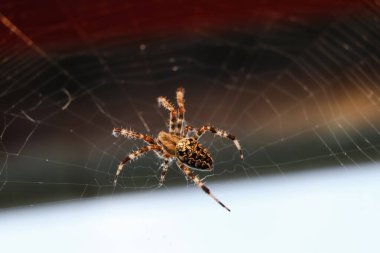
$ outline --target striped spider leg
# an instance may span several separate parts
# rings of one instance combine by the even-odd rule
[[[163,164],[161,165],[162,169],[161,175],[160,178],[158,187],[162,187],[165,180],[166,175],[169,167],[169,157],[165,157],[164,160]]]
[[[206,125],[199,128],[196,132],[194,137],[198,140],[206,131],[209,131],[214,134],[223,138],[226,138],[232,140],[234,144],[240,153],[240,157],[242,161],[243,159],[243,155],[239,141],[236,138],[236,137],[225,131],[220,129],[218,129],[210,125]]]
[[[161,153],[163,156],[163,152],[164,152],[160,146],[153,144],[151,144],[153,145],[145,146],[129,154],[121,161],[119,165],[116,173],[114,179],[114,185],[116,185],[118,177],[122,170],[124,165],[129,161],[136,159],[140,156],[147,152],[151,150],[156,151],[158,152],[156,153]]]
[[[122,136],[129,139],[142,139],[146,142],[150,144],[157,144],[153,137],[139,133],[135,131],[123,128],[114,128],[112,134],[113,136],[117,137]]]
[[[177,122],[177,127],[174,135],[181,136],[182,132],[184,117],[185,110],[184,103],[184,89],[181,87],[177,89],[176,95],[178,107],[179,108],[178,110],[179,112]]]
[[[227,207],[212,194],[211,192],[199,178],[196,174],[195,176],[188,167],[177,159],[177,164],[180,169],[185,173],[188,178],[189,178],[199,187],[207,194],[212,198],[219,204],[224,208],[230,212],[231,210]]]
[[[184,105],[184,90],[182,87],[178,88],[176,93],[177,103],[179,108],[178,112],[173,105],[167,98],[163,97],[162,96],[158,97],[158,102],[159,106],[162,106],[170,112],[170,114],[169,133],[177,136],[181,136],[182,129],[185,110]],[[178,117],[177,119],[177,115],[178,113]]]
[[[159,97],[158,98],[158,105],[161,106],[162,106],[170,112],[169,132],[170,134],[174,134],[177,126],[177,111],[174,107],[171,102],[169,102],[167,98],[161,96]]]
[[[164,156],[164,152],[162,149],[151,136],[142,134],[132,130],[121,128],[114,128],[112,134],[116,137],[122,136],[126,138],[133,139],[141,139],[151,145],[142,148],[128,155],[120,164],[117,170],[114,180],[114,184],[117,184],[117,179],[125,163],[136,158],[146,152],[150,150],[155,151],[158,156],[164,158],[164,161],[162,165],[162,170],[159,187],[163,184],[168,168],[170,155],[166,154]]]

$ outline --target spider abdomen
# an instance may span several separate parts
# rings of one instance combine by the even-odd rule
[[[213,166],[213,161],[211,156],[207,149],[204,147],[197,141],[193,138],[184,138],[179,140],[176,146],[176,155],[180,161],[194,168],[205,170],[212,170]]]

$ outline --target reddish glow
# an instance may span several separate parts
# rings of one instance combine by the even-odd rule
[[[83,44],[83,42],[99,43],[110,38],[130,36],[151,36],[157,34],[182,34],[191,33],[203,28],[226,30],[235,26],[259,26],[272,20],[279,22],[295,17],[313,21],[323,20],[326,16],[343,15],[355,9],[358,3],[352,0],[340,1],[322,0],[314,1],[286,0],[270,1],[248,0],[213,0],[203,1],[199,0],[187,1],[175,0],[157,1],[85,1],[81,0],[57,1],[42,0],[37,3],[33,1],[26,0],[20,1],[5,0],[0,3],[0,12],[35,42],[39,45],[48,46],[53,43],[54,45]],[[7,32],[2,26],[0,33],[2,35]]]

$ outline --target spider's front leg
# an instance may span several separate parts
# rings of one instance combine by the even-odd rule
[[[157,145],[153,145],[155,144],[147,146],[146,146],[139,149],[138,150],[131,153],[124,158],[120,163],[116,172],[114,179],[114,185],[116,185],[118,177],[122,170],[124,165],[129,161],[137,158],[143,154],[151,150],[154,150],[162,153],[162,148]]]
[[[160,96],[159,98],[158,96],[158,105],[161,106],[162,106],[170,112],[170,116],[169,131],[171,134],[175,133],[176,128],[177,116],[177,112],[173,105],[164,97]]]
[[[183,124],[184,118],[185,109],[184,104],[184,90],[181,86],[179,89],[178,87],[176,94],[177,102],[179,110],[179,114],[177,122],[177,125],[175,133],[177,136],[181,136]]]
[[[154,139],[153,137],[136,132],[135,131],[123,128],[114,128],[112,134],[113,136],[117,137],[122,136],[129,139],[142,139],[146,142],[150,144],[157,144]]]
[[[191,171],[186,165],[181,162],[177,160],[177,164],[178,166],[186,175],[188,177],[199,187],[207,194],[212,198],[219,204],[227,210],[230,211],[232,211],[227,207],[213,195],[209,189],[204,184],[199,178],[198,176],[194,175]]]
[[[194,137],[197,139],[199,139],[202,135],[204,132],[209,131],[221,137],[226,138],[232,140],[234,144],[240,153],[240,157],[242,161],[243,159],[243,155],[239,141],[236,138],[236,137],[225,131],[220,129],[218,129],[210,125],[206,125],[199,128]]]

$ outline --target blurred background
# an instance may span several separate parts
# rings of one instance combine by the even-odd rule
[[[250,245],[247,233],[269,244],[281,238],[286,242],[292,241],[300,247],[284,247],[284,252],[338,252],[343,241],[357,241],[355,248],[346,243],[345,252],[378,252],[379,246],[368,240],[379,230],[369,225],[380,223],[377,214],[379,210],[378,163],[380,156],[380,93],[379,76],[380,1],[258,1],[177,1],[50,1],[0,1],[0,174],[0,217],[11,242],[16,223],[26,227],[25,236],[38,224],[40,238],[48,235],[58,222],[67,221],[55,238],[69,235],[73,225],[86,235],[95,216],[87,217],[86,213],[111,212],[115,217],[97,216],[97,227],[113,231],[122,237],[144,224],[136,248],[147,240],[147,233],[162,239],[163,232],[155,228],[164,228],[166,239],[161,241],[163,252],[179,250],[172,244],[183,231],[191,233],[192,238],[209,234],[220,242],[200,241],[198,247],[206,249],[219,242],[220,251],[230,252],[234,243],[243,250]],[[233,210],[231,217],[186,179],[174,164],[170,167],[164,188],[158,189],[161,161],[151,153],[124,168],[116,187],[111,183],[117,167],[126,154],[144,145],[142,141],[118,139],[111,135],[113,127],[124,127],[155,136],[167,127],[169,114],[157,105],[157,96],[164,96],[175,103],[175,91],[180,85],[185,88],[186,122],[196,127],[209,123],[239,137],[245,158],[242,163],[232,142],[205,134],[201,141],[211,152],[215,162],[214,172],[208,173],[197,172],[215,194]],[[204,224],[211,221],[206,231],[197,231],[197,224],[191,222],[168,229],[165,225],[167,221],[183,222],[182,214]],[[353,232],[324,244],[324,239],[348,230]],[[53,211],[59,216],[48,217],[44,226],[37,218]],[[266,248],[265,243],[259,252],[278,252],[280,248]],[[315,215],[297,221],[299,212]],[[337,247],[314,248],[311,244],[332,245]],[[312,231],[309,240],[301,238],[305,231]],[[285,229],[293,226],[300,229],[291,233]],[[326,224],[322,231],[317,228],[323,219]],[[232,226],[231,233],[217,227]],[[109,211],[122,208],[126,211],[117,212]],[[369,219],[358,222],[363,215]],[[86,236],[90,242],[97,237]],[[173,206],[181,211],[173,213]],[[108,240],[99,240],[108,245]]]

